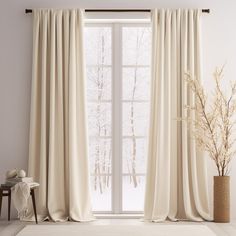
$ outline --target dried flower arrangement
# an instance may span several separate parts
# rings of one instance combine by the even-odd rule
[[[215,88],[213,94],[213,98],[210,102],[203,87],[198,79],[194,78],[189,74],[187,74],[187,82],[191,90],[195,96],[195,106],[186,106],[188,117],[181,119],[192,123],[191,133],[195,138],[197,144],[202,148],[209,153],[209,155],[216,165],[219,176],[227,176],[229,173],[229,165],[233,157],[236,153],[236,140],[233,133],[236,122],[236,82],[232,83],[231,82],[230,95],[228,96],[222,91],[221,84],[223,77],[223,67],[220,69],[216,69],[214,73]]]

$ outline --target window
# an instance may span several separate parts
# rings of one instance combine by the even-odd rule
[[[146,164],[146,151],[148,123],[149,105],[150,61],[151,30],[149,24],[133,24],[117,23],[105,24],[100,23],[96,24],[87,24],[85,31],[85,40],[87,71],[87,86],[88,108],[89,130],[89,151],[91,178],[91,186],[93,206],[93,210],[97,212],[111,212],[115,213],[134,212],[139,212],[143,211],[144,192]]]

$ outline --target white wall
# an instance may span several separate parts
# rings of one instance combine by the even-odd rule
[[[209,89],[212,84],[212,73],[215,67],[223,64],[227,62],[225,73],[225,77],[229,80],[236,80],[236,15],[235,11],[236,5],[236,1],[232,0],[157,0],[71,0],[43,0],[39,1],[25,0],[1,0],[0,3],[0,182],[4,182],[4,175],[6,170],[16,167],[27,169],[28,147],[29,119],[30,96],[31,76],[32,26],[32,20],[31,15],[24,15],[24,8],[42,8],[46,7],[59,8],[70,8],[74,7],[81,8],[159,8],[210,8],[212,13],[203,15],[203,55],[204,83]],[[236,183],[236,161],[234,161],[231,174],[232,179],[231,183],[232,191],[232,218],[236,219],[236,190],[234,187]],[[213,164],[209,161],[209,177],[210,187],[212,187],[211,179],[215,172]]]

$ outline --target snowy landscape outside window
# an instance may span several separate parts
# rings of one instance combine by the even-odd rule
[[[149,116],[150,72],[151,36],[150,24],[128,24],[122,23],[101,24],[103,23],[93,24],[89,23],[85,29],[85,41],[87,73],[88,127],[89,131],[89,154],[93,210],[97,212],[111,212],[115,213],[134,212],[142,212],[144,199],[147,145],[148,116]]]

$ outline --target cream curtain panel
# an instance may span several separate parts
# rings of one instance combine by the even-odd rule
[[[88,156],[87,149],[87,131],[86,116],[85,93],[85,78],[83,48],[83,11],[75,9],[73,10],[33,10],[33,70],[31,102],[29,158],[29,167],[28,165],[29,176],[33,176],[35,180],[41,184],[37,196],[37,208],[40,220],[48,217],[54,221],[63,221],[68,219],[76,221],[88,221],[92,219],[89,185]]]
[[[200,26],[201,10],[155,10],[152,11],[152,35],[153,33],[151,100],[150,129],[149,136],[148,159],[144,216],[145,220],[156,221],[163,221],[167,218],[172,220],[185,219],[196,221],[207,220],[211,220],[209,212],[206,167],[202,154],[197,148],[194,140],[190,135],[190,128],[186,123],[177,121],[177,117],[186,117],[185,105],[194,105],[194,96],[190,91],[185,80],[185,73],[188,72],[200,79],[201,75],[201,65],[200,52],[201,48],[200,37],[201,31]]]

